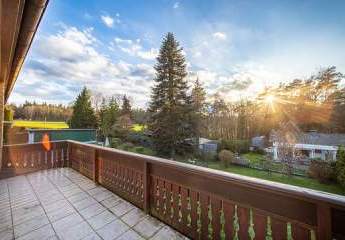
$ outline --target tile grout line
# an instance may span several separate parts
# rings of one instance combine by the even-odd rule
[[[34,230],[32,230],[34,231],[43,227],[49,224],[50,224],[54,232],[56,237],[59,239],[60,239],[55,230],[50,219],[49,218],[45,209],[36,192],[33,186],[30,181],[30,180],[26,177],[30,175],[25,175],[26,180],[27,180],[31,187],[36,198],[39,202],[45,214],[46,219],[47,218],[49,223],[38,228]],[[30,232],[25,234],[24,237],[27,234],[33,231],[31,231]]]
[[[8,181],[6,181],[6,185],[8,194],[8,200],[10,208],[11,217],[12,229],[13,239],[15,239],[14,228],[14,224],[13,215],[12,208],[11,199],[8,183]]]
[[[84,217],[79,213],[78,209],[76,209],[72,202],[70,202],[66,196],[61,191],[57,186],[57,185],[53,183],[49,178],[48,176],[48,181],[52,183],[54,186],[62,195],[67,202],[70,203],[70,204],[79,216],[87,223],[97,236],[103,239],[97,232]],[[69,178],[60,170],[60,173],[79,188],[84,192],[86,192],[89,196],[89,193],[83,189],[77,184],[72,180]],[[84,238],[88,237],[89,236],[85,236]],[[73,214],[73,213],[69,215],[67,216],[69,216]],[[96,199],[97,203],[99,202]],[[71,195],[72,196],[75,194]],[[91,194],[90,196],[92,197]],[[63,219],[62,217],[61,219]]]
[[[132,227],[122,220],[121,217],[122,217],[126,214],[130,212],[131,210],[120,216],[118,216],[100,202],[99,202],[87,191],[83,189],[82,190],[92,198],[97,201],[97,203],[101,204],[104,207],[110,212],[119,220],[127,226],[130,228],[122,234],[118,236],[115,240],[119,238],[123,235],[129,230],[133,230],[134,231],[141,237],[146,240],[148,240],[133,228],[135,226],[140,222],[137,223]],[[117,197],[126,202],[129,202],[124,199],[120,197],[114,193],[109,190],[105,188],[101,185],[98,185],[104,188],[106,190],[111,192],[111,193],[116,195]],[[63,173],[62,174],[71,181],[79,186],[77,183],[76,183]],[[82,175],[79,173],[72,169],[75,173]],[[120,204],[119,202],[118,204],[114,205],[114,207]],[[111,222],[105,225],[105,226],[111,223]],[[82,176],[84,177],[83,174]],[[95,184],[97,185],[96,182]],[[141,210],[140,207],[139,209]],[[106,200],[105,198],[104,200]]]
[[[120,216],[118,216],[114,213],[113,213],[118,219],[119,220],[127,226],[129,227],[129,229],[122,234],[118,236],[118,237],[113,240],[115,240],[119,238],[123,235],[128,232],[128,230],[132,230],[136,233],[141,237],[146,240],[152,239],[163,227],[163,226],[161,227],[153,233],[151,237],[147,238],[133,228],[137,225],[143,220],[148,217],[151,217],[164,224],[165,225],[164,223],[150,215],[145,213],[146,216],[140,221],[134,225],[132,227],[122,220],[121,217],[122,217],[131,211],[131,210]],[[105,206],[100,202],[98,202],[90,193],[85,190],[81,188],[87,194],[95,200],[109,211],[112,212],[112,211]],[[128,201],[120,197],[111,191],[105,188],[101,185],[99,183],[99,187],[100,186],[114,194],[121,199],[127,203]],[[62,173],[63,175],[80,188],[80,186],[63,173]],[[72,168],[73,172],[75,172],[83,176],[85,175],[83,175],[73,169]],[[114,207],[118,205],[120,204],[116,204]],[[135,207],[132,203],[128,202],[133,205]],[[141,210],[143,209],[137,208],[139,209]],[[105,226],[109,224],[109,223],[105,225]],[[96,182],[95,184],[97,185]]]

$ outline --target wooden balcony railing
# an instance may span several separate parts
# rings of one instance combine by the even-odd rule
[[[65,141],[50,142],[50,151],[46,150],[41,143],[27,144],[5,145],[3,147],[3,155],[2,166],[0,174],[0,179],[3,178],[14,176],[51,168],[63,167],[67,166],[68,156],[68,143]]]
[[[242,176],[176,162],[170,160],[130,153],[123,151],[70,141],[55,144],[55,152],[62,152],[61,158],[57,157],[48,158],[47,154],[36,146],[28,147],[7,146],[4,155],[7,163],[12,163],[24,167],[23,156],[40,156],[41,165],[36,162],[42,169],[58,166],[69,166],[95,181],[189,237],[193,239],[308,239],[345,239],[345,198],[340,196]],[[16,151],[22,152],[18,155],[7,153]],[[42,158],[45,162],[42,167]]]

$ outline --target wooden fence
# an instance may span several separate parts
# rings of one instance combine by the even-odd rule
[[[192,239],[257,239],[345,239],[345,198],[340,196],[242,176],[154,157],[131,153],[72,141],[55,143],[52,156],[58,156],[49,158],[44,151],[35,145],[16,147],[6,146],[4,150],[5,162],[25,167],[29,166],[27,161],[25,166],[25,159],[38,157],[42,161],[35,160],[34,165],[37,170],[46,168],[58,166],[69,166],[154,216]]]
[[[28,144],[4,145],[3,147],[2,166],[0,174],[0,179],[15,176],[46,169],[63,167],[67,166],[68,156],[68,143],[65,141],[59,141],[55,142],[51,142],[49,151],[44,147],[42,143]]]

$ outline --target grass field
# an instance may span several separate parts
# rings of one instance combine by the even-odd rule
[[[312,189],[317,190],[343,195],[345,195],[345,190],[340,185],[336,184],[324,184],[320,183],[316,180],[311,178],[295,176],[291,176],[289,177],[283,174],[278,173],[274,173],[268,174],[268,172],[249,168],[232,165],[228,168],[224,168],[219,162],[213,162],[208,164],[209,168],[215,169],[247,176],[252,177],[283,183]]]
[[[241,156],[245,158],[251,163],[254,164],[258,164],[262,163],[265,159],[265,156],[264,155],[251,152],[244,154]]]
[[[14,120],[12,124],[13,127],[22,127],[27,128],[46,129],[65,129],[70,127],[64,122],[53,122],[37,121],[19,120]]]
[[[141,132],[146,129],[146,125],[138,124],[133,124],[132,129],[134,132]]]

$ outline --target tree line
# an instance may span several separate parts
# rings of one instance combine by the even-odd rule
[[[68,122],[72,128],[97,128],[102,136],[124,136],[133,123],[139,123],[147,126],[147,134],[150,138],[157,153],[161,155],[173,157],[177,154],[194,151],[193,146],[197,145],[200,137],[206,137],[211,139],[236,140],[247,140],[254,136],[261,135],[268,135],[272,129],[279,128],[281,123],[292,121],[301,129],[306,131],[311,129],[329,133],[345,133],[345,88],[341,85],[345,76],[332,66],[325,68],[305,79],[296,79],[288,83],[284,83],[264,89],[257,97],[250,99],[243,99],[236,101],[227,101],[220,94],[215,94],[212,101],[208,100],[206,92],[198,78],[193,83],[187,82],[186,60],[181,46],[172,33],[168,33],[163,39],[156,62],[154,66],[155,71],[154,84],[151,90],[151,96],[148,109],[132,109],[130,98],[126,95],[108,97],[92,96],[88,89],[84,88],[71,106],[26,103],[20,106],[15,106],[15,118],[39,120],[63,120]]]
[[[45,120],[50,121],[67,121],[71,118],[72,114],[72,109],[70,106],[66,106],[61,104],[55,104],[39,103],[26,101],[24,104],[17,105],[13,104],[9,105],[10,109],[13,111],[14,115],[13,114],[14,119],[30,120],[45,121]]]

